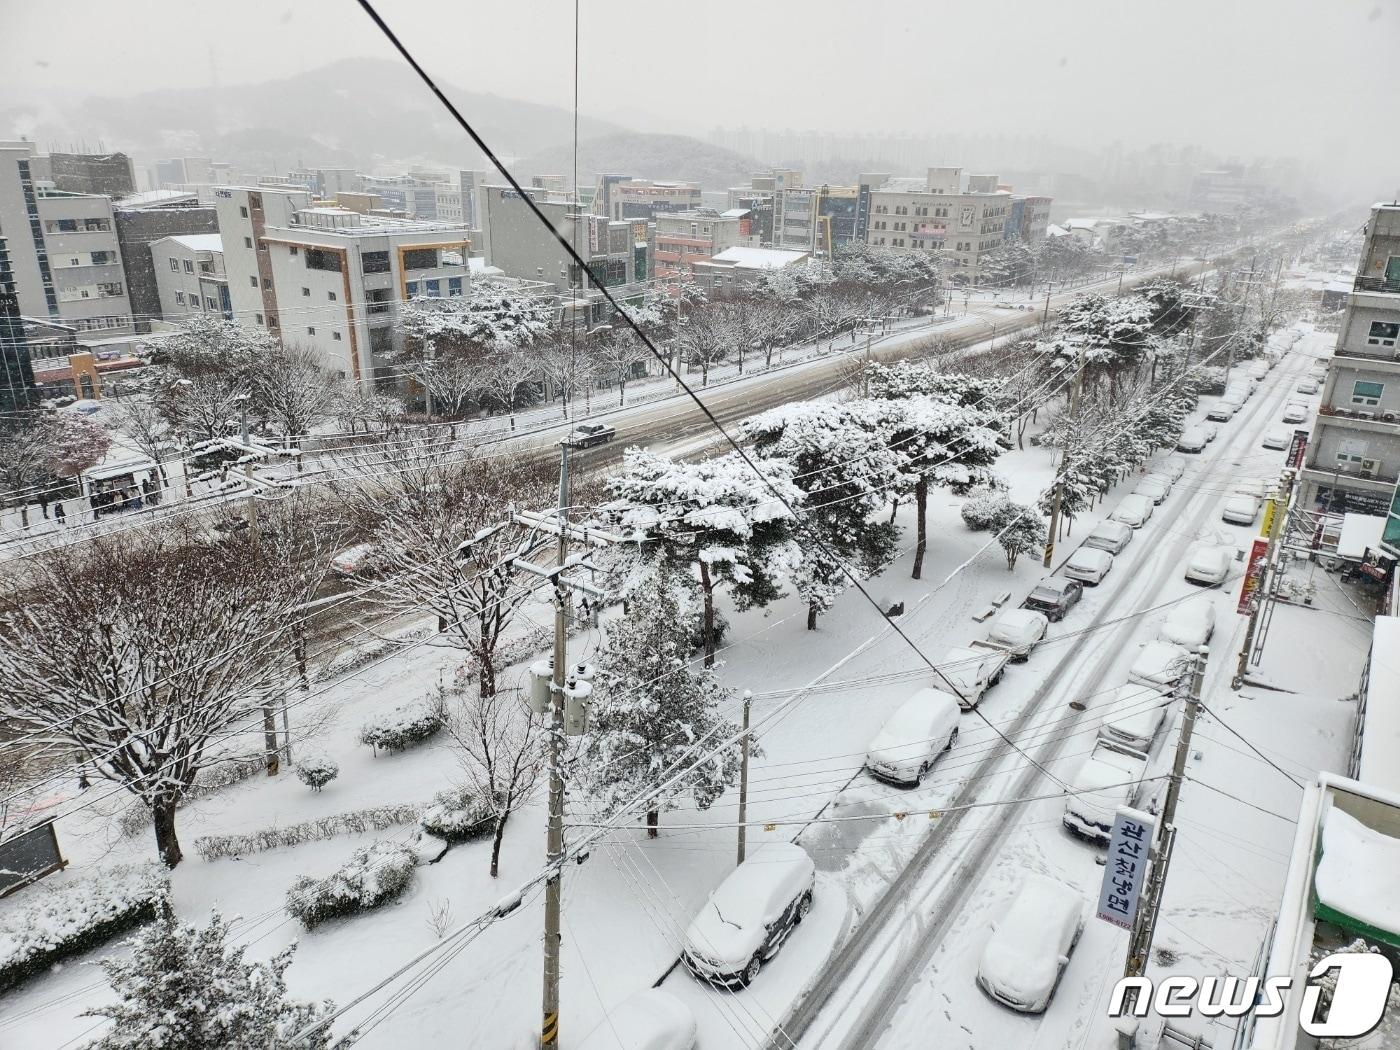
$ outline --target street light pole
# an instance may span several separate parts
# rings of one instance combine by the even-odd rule
[[[1061,512],[1064,484],[1063,469],[1069,458],[1069,448],[1061,457],[1060,471],[1058,471],[1052,497],[1051,512],[1043,559],[1043,567],[1047,568],[1051,567]],[[1070,417],[1072,422],[1077,422],[1082,385],[1084,362],[1084,348],[1081,341],[1076,347],[1076,369],[1074,381],[1071,388]]]
[[[752,692],[746,689],[743,696],[741,729],[742,727],[741,761],[739,791],[737,860],[740,865],[744,862],[746,854],[747,801],[750,748],[750,740],[749,733]]]

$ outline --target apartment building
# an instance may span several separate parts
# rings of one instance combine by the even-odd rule
[[[690,211],[658,215],[655,221],[655,271],[657,276],[666,277],[690,271],[694,263],[712,258],[730,247],[759,247],[753,234],[750,213],[745,209],[731,209],[722,213],[711,209],[698,209]]]
[[[693,210],[702,206],[703,201],[700,184],[684,182],[636,179],[610,181],[606,193],[607,210],[598,212],[614,220],[642,219],[651,220],[660,215]]]
[[[157,282],[158,270],[150,250],[152,242],[171,236],[218,234],[217,210],[211,204],[201,204],[195,193],[159,189],[116,201],[113,207],[118,243],[126,276],[128,293],[138,331],[147,331],[150,320],[164,317],[160,288]]]
[[[950,275],[976,284],[981,258],[1002,246],[1012,209],[1010,193],[1001,188],[996,175],[969,176],[968,189],[961,189],[961,170],[954,167],[930,167],[925,178],[891,178],[868,191],[869,211],[865,235],[866,244],[911,251],[940,251],[947,262]],[[858,205],[865,186],[857,186]]]
[[[646,279],[651,269],[646,222],[615,220],[587,212],[574,203],[571,196],[556,189],[530,188],[525,191],[547,218],[555,233],[544,228],[524,199],[508,185],[484,187],[484,241],[486,260],[509,278],[546,282],[561,294],[586,283],[554,234],[564,237],[586,261],[594,283],[614,287]]]
[[[166,322],[195,315],[213,315],[233,320],[233,309],[223,257],[222,238],[218,233],[167,236],[151,242],[148,247],[157,286],[160,315]]]
[[[38,157],[31,142],[0,143],[0,226],[5,232],[22,315],[70,324],[80,332],[109,334],[132,331],[132,312],[114,224],[111,198],[99,195],[57,190],[49,180],[35,177],[35,168],[48,169],[47,158]]]
[[[1374,204],[1366,229],[1361,258],[1322,392],[1321,403],[1301,472],[1301,504],[1304,509],[1386,515],[1400,474],[1400,204]]]
[[[98,194],[116,198],[125,197],[135,192],[136,188],[133,168],[129,157],[125,153],[92,154],[50,153],[48,158],[50,176],[56,189],[75,193]]]
[[[278,335],[284,345],[305,347],[316,352],[326,367],[358,383],[393,382],[396,374],[387,356],[400,345],[396,325],[402,303],[412,298],[462,295],[468,286],[470,242],[462,225],[386,218],[334,206],[314,206],[308,191],[248,187],[221,187],[216,190],[224,260],[234,315],[241,323],[259,325]]]

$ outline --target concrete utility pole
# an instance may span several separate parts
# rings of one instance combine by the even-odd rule
[[[741,761],[739,791],[737,861],[740,865],[745,861],[746,847],[747,795],[750,748],[749,732],[752,692],[746,689],[743,695],[741,728],[743,732],[741,747]]]
[[[567,594],[561,581],[568,554],[567,509],[570,503],[569,445],[561,443],[560,473],[558,495],[559,533],[557,547],[557,562],[560,575],[555,582],[556,609],[554,626],[553,683],[550,693],[547,765],[548,773],[548,817],[546,862],[551,872],[545,887],[544,973],[542,1012],[541,1048],[558,1047],[561,929],[562,876],[561,869],[564,850],[563,821],[564,788],[560,766],[560,756],[564,727],[564,687],[567,668]]]
[[[1043,559],[1043,568],[1051,567],[1061,512],[1064,483],[1063,476],[1057,476],[1052,497],[1051,512]],[[1077,345],[1077,358],[1075,378],[1071,389],[1070,412],[1071,420],[1077,422],[1081,395],[1084,364],[1084,348],[1082,342]],[[1068,457],[1068,448],[1061,458],[1061,469],[1066,464]]]
[[[1273,566],[1279,539],[1287,513],[1295,472],[1293,468],[1285,468],[1274,497],[1274,511],[1270,527],[1266,551],[1258,582],[1251,599],[1249,618],[1244,640],[1239,655],[1236,670],[1231,682],[1231,689],[1238,690],[1243,686],[1257,627],[1260,610],[1274,582]]]
[[[1200,702],[1208,649],[1202,645],[1195,654],[1189,680],[1189,687],[1171,775],[1161,815],[1161,833],[1152,854],[1150,872],[1145,890],[1137,911],[1130,937],[1124,977],[1137,977],[1144,973],[1153,938],[1176,834],[1175,813],[1190,747],[1191,738]]]

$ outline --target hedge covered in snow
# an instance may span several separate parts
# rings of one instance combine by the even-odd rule
[[[361,743],[391,751],[400,751],[426,740],[443,728],[444,720],[441,704],[434,698],[430,698],[406,704],[373,717],[362,726],[359,737]]]
[[[339,775],[339,765],[328,756],[318,753],[305,755],[295,766],[296,775],[301,782],[319,792],[323,786]]]
[[[88,879],[27,891],[23,903],[0,914],[0,993],[42,972],[66,958],[96,947],[137,925],[154,919],[168,892],[167,869],[157,863],[109,868]]]
[[[493,829],[496,811],[494,806],[468,788],[443,792],[434,797],[433,802],[420,818],[420,826],[429,834],[450,843],[462,842],[485,835]]]
[[[282,826],[274,826],[247,833],[198,837],[193,844],[202,859],[211,860],[233,856],[239,856],[316,841],[328,840],[340,835],[376,831],[415,820],[422,811],[421,803],[383,806],[337,814],[311,821]]]
[[[320,879],[302,875],[287,892],[287,910],[309,929],[329,919],[372,909],[398,896],[412,880],[417,859],[413,850],[403,843],[383,840],[357,850],[346,864],[330,876]]]

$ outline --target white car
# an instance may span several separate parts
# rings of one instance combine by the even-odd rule
[[[1185,571],[1185,579],[1191,582],[1213,587],[1222,584],[1229,576],[1232,557],[1229,550],[1221,547],[1207,546],[1199,548],[1190,555]]]
[[[630,996],[610,1012],[579,1046],[579,1050],[694,1050],[697,1031],[696,1021],[691,1009],[675,996],[658,988],[647,988]]]
[[[816,866],[804,849],[794,843],[775,841],[753,851],[714,891],[686,930],[682,959],[695,976],[720,985],[747,985],[757,977],[763,962],[775,956],[794,927],[804,919],[812,905]]]
[[[1174,606],[1159,627],[1158,636],[1164,641],[1183,646],[1189,650],[1194,650],[1206,644],[1213,634],[1216,616],[1213,602],[1205,596],[1199,596],[1181,602]]]
[[[1316,394],[1319,389],[1319,385],[1317,381],[1311,378],[1306,378],[1296,386],[1296,392],[1311,395]]]
[[[1208,419],[1199,424],[1206,437],[1207,442],[1213,442],[1217,437],[1219,433],[1219,429],[1218,425]]]
[[[1273,366],[1267,361],[1262,361],[1251,366],[1250,373],[1251,377],[1257,380],[1261,380],[1265,378]]]
[[[1281,418],[1282,422],[1286,424],[1296,424],[1305,422],[1308,416],[1308,411],[1306,407],[1297,403],[1288,403],[1284,409]]]
[[[1153,688],[1161,692],[1169,692],[1188,670],[1191,660],[1190,654],[1182,646],[1160,641],[1152,641],[1143,645],[1139,655],[1129,670],[1128,677],[1129,682]]]
[[[1178,482],[1187,470],[1187,462],[1182,456],[1169,456],[1163,463],[1160,471],[1170,477],[1173,483]]]
[[[1135,529],[1143,527],[1152,516],[1154,504],[1151,499],[1140,495],[1129,495],[1123,499],[1109,516],[1110,520],[1126,524]]]
[[[977,982],[993,999],[1021,1013],[1040,1013],[1046,1009],[1084,927],[1084,904],[1079,892],[1041,875],[1029,875],[987,942],[978,965]]]
[[[1171,490],[1171,483],[1166,478],[1149,475],[1139,480],[1133,491],[1133,495],[1141,495],[1150,498],[1155,505],[1159,505],[1164,502]]]
[[[1230,490],[1233,495],[1245,495],[1262,501],[1268,493],[1269,485],[1264,479],[1258,478],[1243,477],[1234,481]]]
[[[1222,398],[1218,401],[1207,411],[1207,420],[1226,421],[1231,420],[1238,410],[1238,406],[1231,401]]]
[[[988,640],[1007,649],[1011,654],[1013,660],[1018,662],[1027,660],[1031,652],[1047,633],[1049,620],[1045,614],[1032,610],[1015,608],[1002,610],[989,626]]]
[[[1201,453],[1210,440],[1206,432],[1198,425],[1192,425],[1184,428],[1179,436],[1175,447],[1178,451],[1192,453]]]
[[[1130,525],[1115,521],[1104,521],[1096,525],[1083,542],[1082,546],[1103,550],[1115,555],[1122,552],[1131,541],[1134,533]]]
[[[1224,504],[1221,515],[1223,521],[1233,524],[1246,525],[1254,525],[1260,509],[1260,502],[1252,496],[1247,494],[1237,493],[1227,498]]]
[[[1074,836],[1096,843],[1104,843],[1108,841],[1118,805],[1136,806],[1142,790],[1142,781],[1147,761],[1144,755],[1100,739],[1095,744],[1092,752],[1070,780],[1065,797],[1062,824]]]
[[[1143,754],[1148,754],[1166,715],[1168,703],[1156,689],[1136,684],[1126,684],[1119,687],[1100,722],[1098,733],[1099,737]]]
[[[918,785],[941,753],[952,747],[958,736],[960,708],[957,698],[939,689],[923,688],[916,692],[889,716],[869,746],[865,761],[866,768],[877,778],[901,785]]]
[[[1262,446],[1267,449],[1276,450],[1287,450],[1291,443],[1291,436],[1288,431],[1280,428],[1268,430],[1262,439]]]
[[[1079,580],[1092,586],[1098,585],[1113,567],[1114,556],[1109,552],[1096,548],[1081,546],[1068,559],[1061,570],[1062,574],[1070,578]]]

